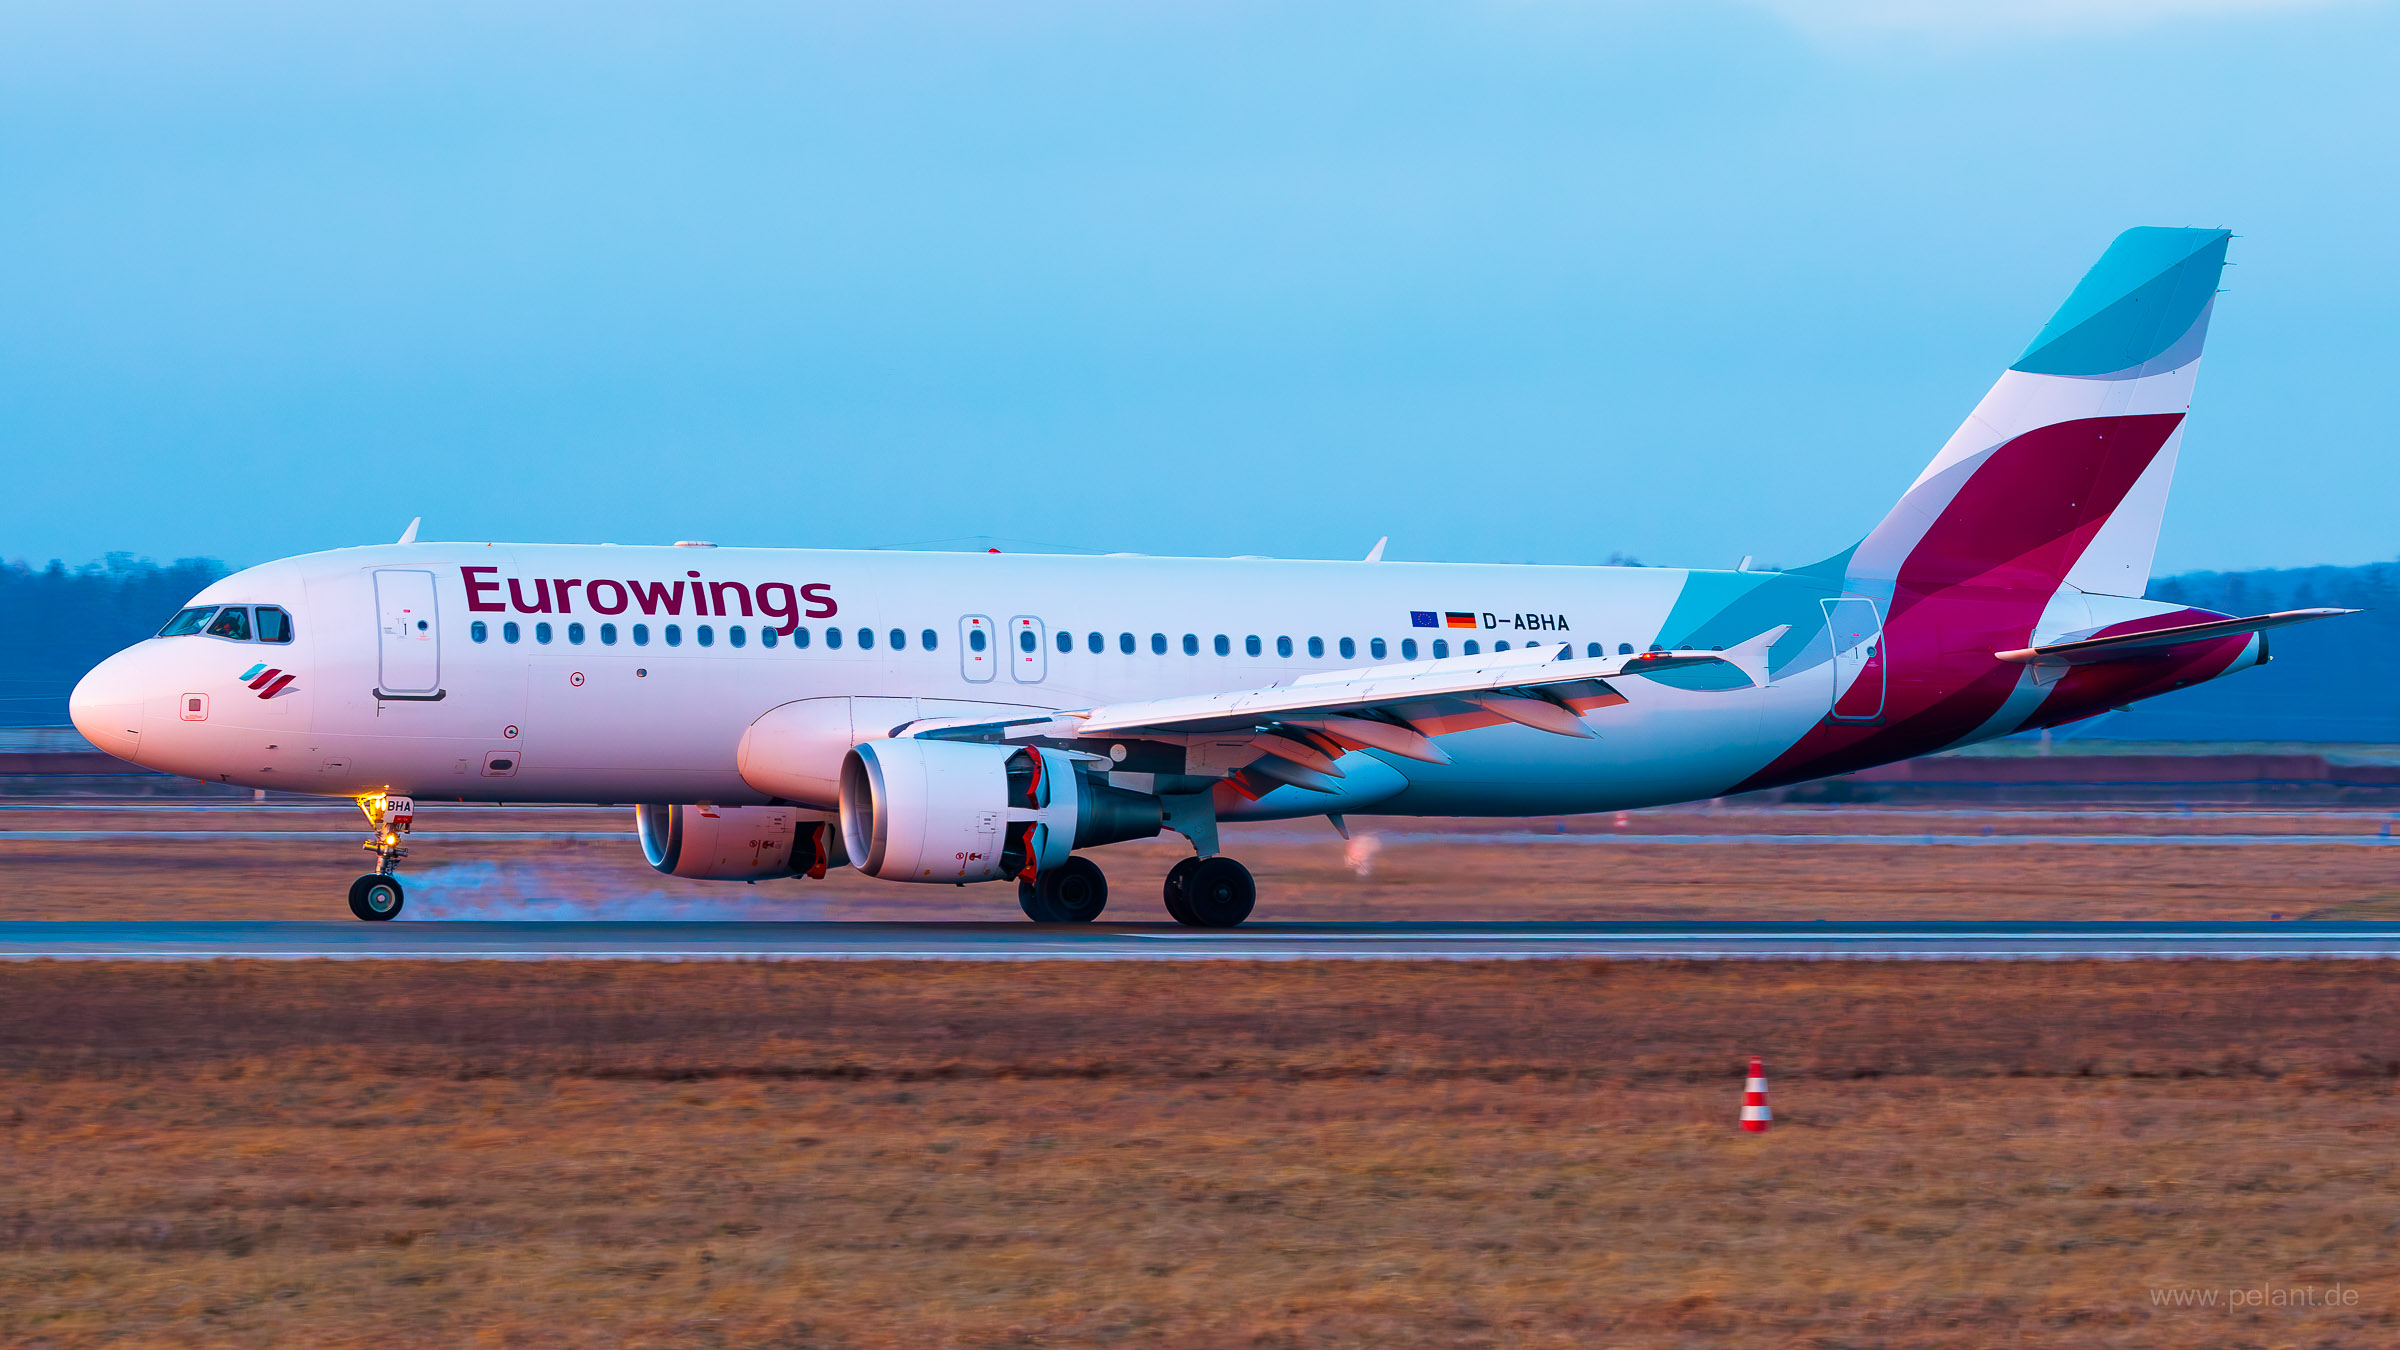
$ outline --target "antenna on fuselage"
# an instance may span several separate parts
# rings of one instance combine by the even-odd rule
[[[395,543],[406,545],[416,542],[417,533],[422,520],[421,516],[412,519]]]

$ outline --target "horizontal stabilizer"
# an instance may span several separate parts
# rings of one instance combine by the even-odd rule
[[[2207,622],[2112,636],[2100,637],[1994,653],[1996,659],[2021,665],[2060,666],[2142,658],[2183,644],[2238,635],[2359,612],[2351,609],[2313,608]]]

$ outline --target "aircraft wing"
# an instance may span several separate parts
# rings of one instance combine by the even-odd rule
[[[2099,637],[1993,653],[1998,660],[2022,665],[2061,666],[2140,658],[2157,654],[2165,649],[2197,641],[2253,633],[2294,624],[2355,613],[2352,609],[2313,608],[2207,622],[2106,637]]]
[[[1569,645],[1530,645],[1505,652],[1321,672],[1261,688],[1121,703],[998,722],[930,718],[895,730],[897,735],[959,739],[1079,741],[1122,740],[1210,741],[1218,750],[1238,750],[1243,763],[1225,763],[1228,773],[1252,766],[1276,782],[1332,791],[1326,780],[1343,776],[1335,761],[1346,751],[1373,748],[1432,763],[1450,762],[1433,737],[1511,722],[1562,736],[1593,737],[1581,714],[1628,701],[1608,681],[1703,665],[1730,665],[1755,685],[1765,683],[1767,650],[1789,627],[1780,626],[1725,650],[1687,649],[1577,659]]]

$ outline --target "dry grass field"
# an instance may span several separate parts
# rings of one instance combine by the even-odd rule
[[[2349,963],[1686,964],[1270,965],[17,964],[0,968],[0,1345],[20,1346],[1032,1347],[2359,1345],[2400,1343],[2400,968]],[[1763,1138],[1733,1128],[1745,1055],[1769,1057],[1780,1122]],[[2162,1307],[2211,1294],[2260,1306]],[[2276,1306],[2305,1286],[2327,1307]]]
[[[1522,823],[1353,818],[1350,844],[1318,822],[1228,827],[1224,846],[1258,875],[1261,920],[1888,918],[2253,919],[2323,915],[2400,917],[2400,848],[2258,845],[1945,845],[1818,842],[1712,844],[1641,842],[1645,836],[1890,836],[2379,834],[2394,818],[2385,812],[2327,811],[2284,814],[1686,809]],[[0,803],[0,919],[343,919],[346,885],[366,864],[363,823],[346,803],[310,809],[172,811],[43,809]],[[411,918],[1014,919],[1018,909],[1007,887],[913,887],[874,881],[843,867],[819,882],[787,880],[748,886],[664,878],[644,865],[627,810],[427,806],[404,868]],[[1158,882],[1189,846],[1173,838],[1109,848],[1095,855],[1111,876],[1110,921],[1165,922]],[[27,838],[25,832],[108,832],[105,837]],[[512,838],[525,833],[589,837]]]

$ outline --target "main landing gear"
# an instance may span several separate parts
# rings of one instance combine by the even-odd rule
[[[375,794],[357,799],[374,832],[363,848],[378,855],[375,870],[356,879],[349,888],[349,907],[356,918],[366,921],[389,921],[401,912],[406,897],[403,885],[391,872],[395,863],[408,854],[398,841],[413,825],[413,800],[409,797]]]
[[[1222,855],[1205,858],[1187,858],[1176,864],[1167,875],[1163,892],[1168,913],[1181,925],[1209,928],[1231,928],[1243,922],[1251,914],[1256,898],[1255,882],[1243,864]]]
[[[1256,899],[1255,883],[1245,866],[1227,856],[1185,859],[1176,864],[1165,880],[1164,897],[1169,915],[1185,926],[1208,928],[1234,928],[1251,915]],[[1027,918],[1040,923],[1089,923],[1099,916],[1107,903],[1108,887],[1102,870],[1087,858],[1076,854],[1057,866],[1040,871],[1035,881],[1019,881],[1019,902]],[[373,878],[361,878],[362,885]]]
[[[1020,906],[1028,918],[1039,923],[1088,923],[1097,918],[1107,904],[1107,881],[1099,866],[1078,854],[1053,867],[1040,870],[1035,881],[1019,881]]]

